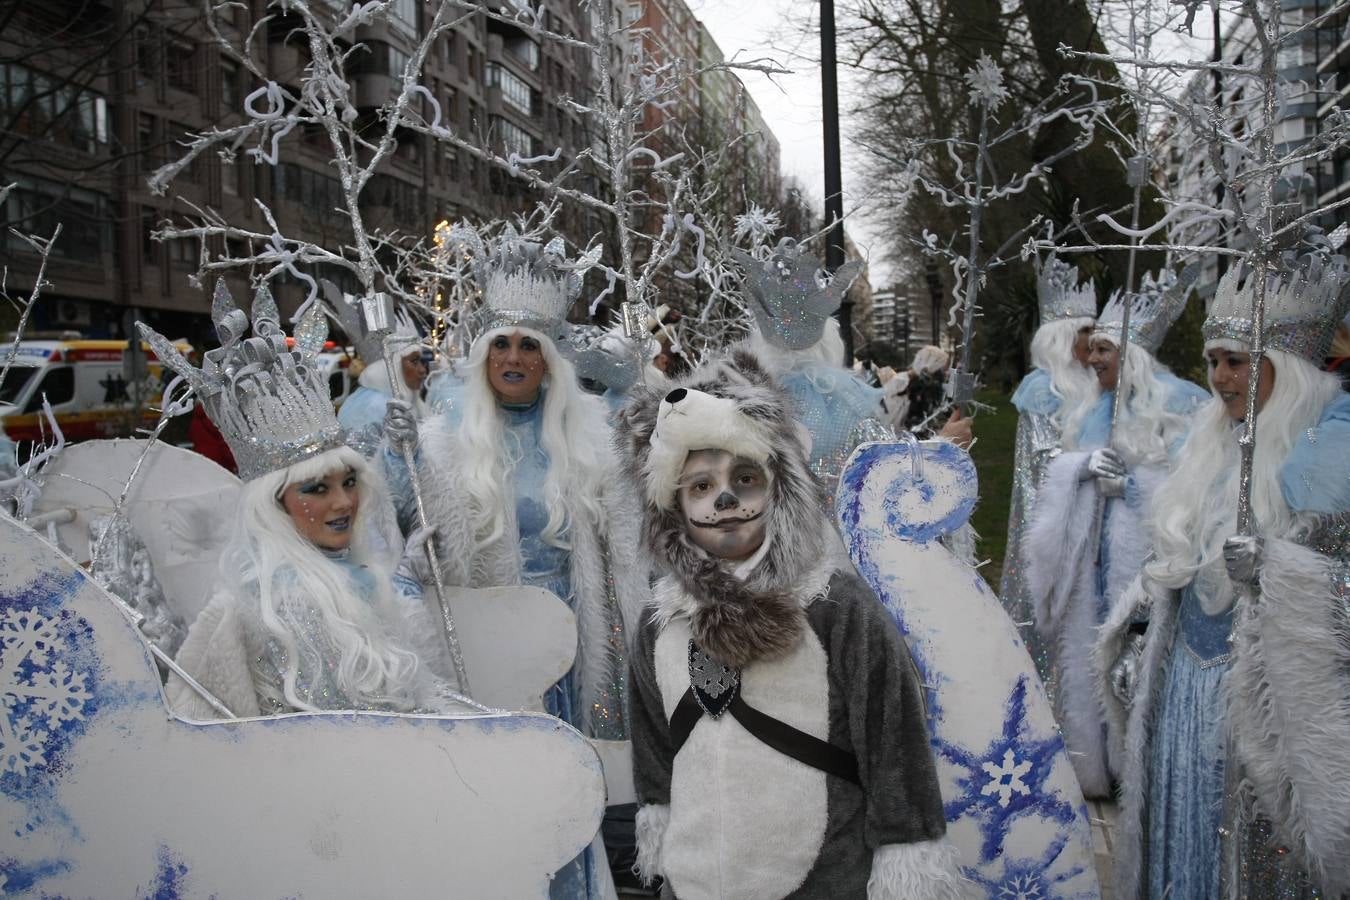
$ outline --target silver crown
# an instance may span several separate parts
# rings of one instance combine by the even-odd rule
[[[223,279],[217,281],[212,304],[212,317],[221,346],[204,354],[203,365],[198,370],[178,352],[170,341],[139,321],[136,328],[161,361],[189,384],[232,450],[242,479],[248,480],[296,464],[342,444],[342,431],[332,405],[327,384],[314,362],[326,339],[327,327],[322,306],[313,303],[294,328],[294,349],[288,347],[276,304],[265,284],[257,290],[252,309],[252,337],[244,338],[250,319],[236,306]]]
[[[1051,255],[1038,274],[1037,285],[1041,324],[1068,319],[1096,317],[1096,293],[1091,279],[1080,283],[1078,268]]]
[[[372,333],[364,325],[360,299],[343,292],[328,279],[320,279],[329,309],[354,347],[358,356],[367,365],[382,365],[385,353],[384,332]],[[400,309],[395,313],[396,322],[394,330],[389,336],[396,349],[396,355],[406,355],[405,348],[419,343],[421,336],[414,322],[404,309]]]
[[[523,238],[509,225],[489,245],[470,224],[462,222],[452,228],[446,242],[471,254],[474,274],[482,293],[482,304],[477,313],[478,334],[499,328],[515,326],[533,329],[556,341],[566,338],[569,328],[565,317],[581,293],[584,273],[599,261],[600,247],[574,260],[567,259],[564,241],[558,236],[545,245]]]
[[[1350,263],[1344,256],[1321,253],[1311,253],[1291,261],[1291,265],[1268,279],[1264,305],[1264,347],[1295,354],[1320,366],[1333,341],[1336,329],[1350,308],[1350,293],[1343,290],[1350,278]],[[1256,280],[1250,276],[1240,285],[1243,273],[1241,267],[1234,267],[1220,281],[1202,330],[1204,340],[1231,339],[1250,345],[1252,338],[1252,309]]]
[[[1121,342],[1126,297],[1130,297],[1129,342],[1155,355],[1170,328],[1184,309],[1192,286],[1199,273],[1199,264],[1192,263],[1185,268],[1179,277],[1170,270],[1162,270],[1156,277],[1151,273],[1145,273],[1140,283],[1138,291],[1128,295],[1118,289],[1113,292],[1097,319],[1093,334],[1107,335]]]
[[[789,350],[799,350],[811,347],[821,339],[827,319],[839,308],[844,295],[862,268],[862,261],[850,261],[841,266],[832,278],[827,277],[818,258],[807,252],[793,238],[782,238],[768,260],[760,261],[736,247],[730,252],[746,271],[745,289],[761,334],[772,343]]]

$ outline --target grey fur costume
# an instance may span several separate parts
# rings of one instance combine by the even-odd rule
[[[945,823],[915,667],[901,638],[865,581],[825,553],[831,526],[821,510],[821,486],[808,467],[804,431],[791,415],[791,401],[750,352],[738,349],[725,361],[707,365],[671,386],[734,400],[738,416],[772,448],[764,464],[771,474],[766,545],[736,572],[690,542],[679,506],[657,498],[672,485],[654,470],[652,444],[663,396],[650,391],[636,393],[620,416],[615,435],[628,476],[643,487],[643,535],[664,575],[631,655],[630,718],[638,799],[639,873],[665,876],[667,893],[682,898],[941,898],[957,896],[959,877],[953,849],[944,841]],[[778,751],[747,730],[734,715],[700,716],[680,749],[673,745],[670,715],[691,685],[688,654],[691,640],[721,663],[740,668],[740,695],[753,708],[854,756],[861,786]]]

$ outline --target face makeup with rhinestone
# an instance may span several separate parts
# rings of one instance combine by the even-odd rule
[[[359,508],[360,492],[357,473],[350,468],[331,472],[321,478],[287,485],[278,499],[302,537],[321,549],[342,550],[350,546],[352,535],[351,528]]]

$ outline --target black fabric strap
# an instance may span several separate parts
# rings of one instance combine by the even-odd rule
[[[731,702],[728,711],[751,735],[775,750],[798,761],[861,787],[856,756],[830,743],[793,727],[752,707],[738,694]],[[674,753],[678,754],[703,714],[690,687],[683,695],[670,719],[670,732]]]

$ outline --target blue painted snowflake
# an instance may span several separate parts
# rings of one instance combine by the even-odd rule
[[[1027,683],[1024,675],[1018,679],[1009,698],[1001,732],[984,751],[976,752],[941,740],[939,728],[932,744],[936,752],[965,771],[956,777],[958,794],[944,806],[949,823],[965,816],[977,820],[982,835],[981,862],[988,862],[1001,854],[1010,827],[1017,819],[1027,816],[1040,816],[1067,827],[1073,823],[1076,813],[1071,803],[1044,789],[1056,759],[1063,747],[1062,738],[1057,733],[1038,739],[1027,733],[1026,703]]]
[[[1063,900],[1067,898],[1096,897],[1096,893],[1065,889],[1066,884],[1084,873],[1083,867],[1077,866],[1053,875],[1049,874],[1067,845],[1068,835],[1061,835],[1040,858],[1032,859],[1015,859],[1004,857],[997,861],[1000,865],[988,867],[992,870],[988,875],[969,867],[964,868],[964,874],[983,889],[985,895],[993,900]]]

